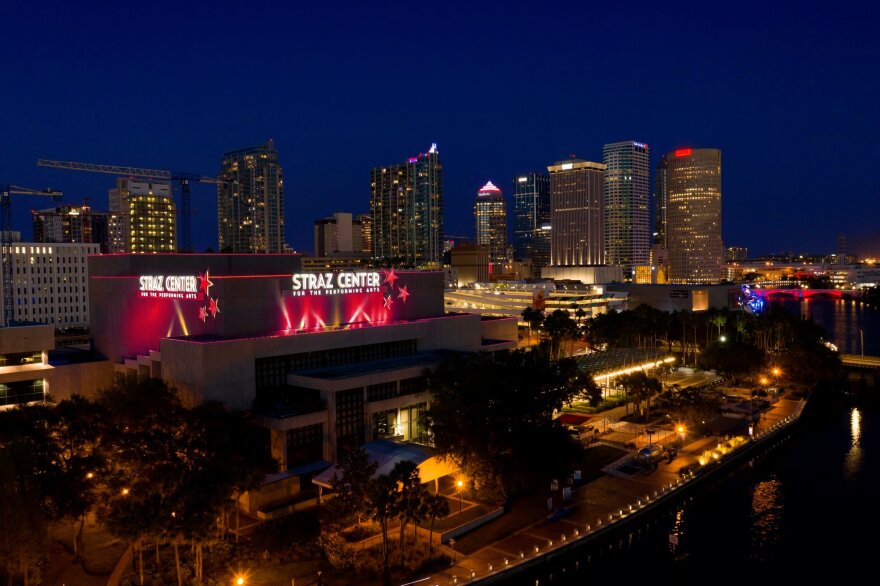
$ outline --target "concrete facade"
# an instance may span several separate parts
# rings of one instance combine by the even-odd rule
[[[0,328],[0,409],[31,402],[43,400],[48,387],[46,380],[53,370],[48,361],[48,353],[54,346],[54,325],[21,325]]]
[[[688,311],[703,311],[710,308],[719,309],[724,308],[739,309],[738,301],[739,291],[738,287],[725,285],[670,285],[628,284],[614,283],[606,286],[607,292],[626,292],[629,296],[629,308],[633,309],[642,304],[646,304],[656,309],[667,311],[683,310]]]
[[[301,258],[293,255],[193,255],[114,255],[89,258],[95,351],[112,365],[112,372],[160,378],[177,389],[186,405],[216,399],[237,410],[252,410],[270,433],[270,449],[285,475],[271,480],[271,493],[281,498],[309,484],[310,475],[327,467],[353,448],[373,439],[425,442],[424,417],[431,400],[423,381],[424,373],[453,353],[494,351],[517,346],[517,318],[484,319],[472,313],[444,313],[444,273],[437,271],[368,270],[357,272],[301,272]],[[247,502],[254,505],[267,502],[251,494]]]

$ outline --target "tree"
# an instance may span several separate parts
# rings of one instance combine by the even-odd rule
[[[377,469],[377,462],[369,462],[369,456],[363,448],[358,448],[350,451],[340,462],[338,468],[341,476],[334,475],[331,481],[331,485],[336,495],[335,504],[343,515],[355,515],[357,519],[357,524],[360,525],[362,517],[369,514],[370,506],[368,488]]]
[[[558,366],[558,371],[563,380],[563,383],[570,389],[571,395],[571,400],[577,400],[586,401],[594,408],[600,404],[602,399],[602,391],[591,374],[580,369],[574,359],[570,358],[566,358],[559,361]]]
[[[551,347],[551,351],[550,356],[552,360],[557,360],[561,357],[563,350],[565,341],[576,339],[578,332],[578,328],[576,323],[571,317],[567,311],[557,309],[544,318],[543,327],[550,339]]]
[[[445,517],[449,515],[450,510],[449,501],[442,495],[436,494],[434,495],[428,495],[425,500],[427,515],[430,520],[429,541],[429,545],[428,550],[430,555],[432,548],[433,542],[432,540],[435,520],[439,517]]]
[[[528,323],[529,331],[529,341],[531,341],[532,332],[540,328],[544,318],[543,311],[537,309],[530,306],[525,308],[521,313],[524,320]]]
[[[428,416],[429,427],[439,454],[452,458],[473,480],[476,489],[502,501],[509,493],[545,484],[545,480],[564,472],[575,457],[577,447],[562,427],[553,418],[554,411],[570,401],[575,392],[541,351],[516,351],[491,354],[483,353],[452,358],[426,374],[428,388],[435,398]]]
[[[415,525],[424,518],[423,500],[427,494],[421,485],[418,466],[414,461],[402,460],[396,463],[391,473],[391,477],[396,483],[397,490],[395,496],[394,511],[400,523],[400,538],[399,542],[400,552],[400,565],[404,565],[405,529],[407,524],[411,522]]]
[[[627,397],[632,396],[638,402],[643,400],[646,402],[645,421],[649,418],[651,398],[659,394],[662,389],[662,385],[658,379],[649,376],[642,371],[632,373],[621,376],[618,380],[627,393]]]
[[[391,581],[389,564],[388,539],[388,522],[394,518],[397,494],[397,481],[389,475],[379,475],[369,486],[368,491],[370,506],[370,517],[379,524],[382,536],[383,580],[383,586],[391,586]]]

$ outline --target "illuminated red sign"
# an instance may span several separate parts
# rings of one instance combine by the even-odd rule
[[[691,156],[692,154],[692,149],[690,148],[687,148],[683,149],[679,149],[674,151],[675,158],[676,157],[680,157]]]

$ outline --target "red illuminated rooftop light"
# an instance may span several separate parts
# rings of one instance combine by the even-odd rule
[[[683,149],[679,149],[674,151],[675,158],[676,157],[680,157],[691,156],[692,154],[692,149],[690,148],[687,148]]]
[[[499,193],[502,191],[489,180],[479,191],[479,193],[490,192]]]

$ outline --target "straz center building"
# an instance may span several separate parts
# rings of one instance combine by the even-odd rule
[[[160,378],[179,390],[186,403],[217,399],[238,410],[252,409],[270,431],[272,455],[278,460],[288,494],[351,449],[373,440],[386,438],[425,442],[424,417],[432,399],[425,390],[424,372],[455,352],[492,351],[516,347],[517,318],[487,318],[465,313],[444,314],[444,280],[442,272],[385,270],[354,272],[302,273],[299,255],[166,254],[162,255],[102,255],[89,257],[91,328],[96,352],[116,365],[117,372]]]

